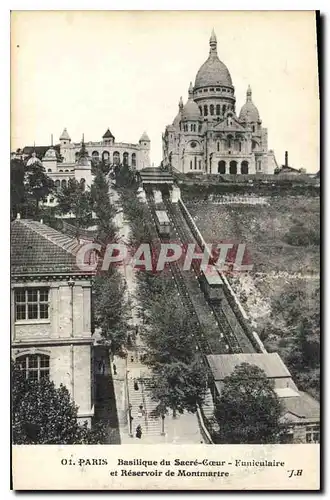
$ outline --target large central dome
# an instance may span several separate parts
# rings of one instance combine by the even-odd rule
[[[204,64],[200,68],[196,76],[195,83],[195,88],[205,87],[218,85],[222,85],[232,87],[232,81],[231,76],[228,69],[225,65],[219,58],[217,54],[217,40],[213,31],[210,40],[210,53],[208,58]]]

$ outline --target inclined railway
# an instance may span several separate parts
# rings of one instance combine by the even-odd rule
[[[215,353],[208,340],[208,333],[203,327],[189,292],[183,273],[189,272],[183,271],[177,262],[169,263],[170,269],[183,303],[191,318],[191,325],[193,334],[199,349],[203,355],[219,353],[229,353],[256,352],[249,340],[237,323],[233,312],[224,295],[224,285],[220,274],[216,270],[216,275],[211,279],[200,270],[197,264],[193,259],[192,268],[194,273],[200,284],[200,293],[203,291],[211,313],[218,324],[219,334],[219,345]],[[179,237],[181,244],[196,243],[178,206],[174,206],[167,197],[163,197],[162,203],[156,203],[153,193],[149,192],[146,196],[151,213],[158,232],[160,242],[167,243],[170,237]]]

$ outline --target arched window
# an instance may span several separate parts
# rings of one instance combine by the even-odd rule
[[[79,152],[76,152],[75,155],[75,160],[77,161],[79,158]]]
[[[199,170],[201,170],[201,160],[199,160]]]
[[[197,170],[197,159],[195,155],[194,160],[194,169]]]
[[[217,145],[217,150],[219,153],[220,149],[220,143],[218,140]]]
[[[204,105],[204,116],[207,116],[208,114],[208,106],[206,105]]]
[[[17,357],[16,361],[21,371],[25,374],[25,378],[31,380],[39,381],[43,378],[49,378],[49,373],[50,361],[49,356],[42,354],[28,354],[28,355]]]
[[[62,189],[66,188],[67,186],[67,182],[64,178],[61,182],[61,185]]]
[[[201,116],[203,115],[202,108],[202,106],[199,106],[199,108]]]
[[[126,152],[124,152],[123,155],[123,165],[128,166],[128,162],[129,154]]]
[[[58,171],[61,173],[63,173],[63,170],[61,169]]]
[[[48,173],[52,172],[52,170],[50,169],[48,169]]]
[[[221,174],[225,174],[226,172],[226,162],[222,160],[218,162],[218,173]]]
[[[232,146],[232,136],[228,136],[227,139],[227,146],[229,150]]]
[[[102,162],[105,163],[109,162],[110,160],[110,153],[107,151],[103,151],[102,154]]]
[[[240,140],[239,139],[238,144],[239,152],[243,151],[242,150],[242,144]]]
[[[55,188],[59,189],[60,187],[60,180],[56,180],[55,183]]]
[[[97,151],[93,151],[92,154],[92,160],[94,163],[98,163],[99,161],[99,152]]]
[[[115,165],[119,165],[120,163],[120,153],[117,151],[113,153],[113,162]]]
[[[82,191],[85,191],[85,182],[86,182],[84,178],[83,177],[80,181],[81,187],[82,187]]]
[[[191,124],[191,131],[194,131],[194,126],[195,125]]]
[[[131,160],[132,167],[135,167],[136,165],[136,153],[132,153]]]
[[[193,167],[193,163],[191,159],[190,161],[190,167],[191,171]]]
[[[246,174],[250,173],[248,171],[248,162],[246,161],[242,161],[241,166],[241,174]]]
[[[226,105],[223,105],[222,108],[222,113],[225,114],[226,110]]]
[[[237,162],[233,160],[233,161],[230,162],[230,166],[229,171],[230,174],[237,174]]]
[[[218,103],[216,106],[216,115],[220,116],[218,115],[222,114],[220,112],[220,106]]]
[[[252,131],[255,132],[255,125],[252,126]]]
[[[65,172],[69,172],[69,170],[65,170]]]
[[[212,115],[213,117],[214,113],[214,106],[212,103],[210,106],[210,115]]]

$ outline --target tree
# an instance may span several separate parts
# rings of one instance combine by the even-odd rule
[[[173,413],[174,418],[177,412],[182,414],[186,411],[193,413],[197,410],[197,406],[202,404],[205,396],[207,380],[207,377],[200,362],[196,361],[191,364],[187,364],[180,362],[174,362],[162,365],[153,371],[153,375],[151,379],[151,398],[158,403],[155,409],[152,413],[155,416],[161,416],[168,413],[170,409]]]
[[[75,218],[75,224],[77,228],[77,233],[79,233],[79,228],[88,227],[92,220],[92,216],[91,197],[89,192],[85,190],[85,186],[83,182],[80,182],[73,178],[68,180],[68,185],[60,190],[57,195],[58,202],[57,209],[61,214],[73,214]]]
[[[40,202],[45,201],[47,197],[53,190],[53,181],[47,176],[40,160],[35,157],[35,162],[28,166],[21,158],[12,158],[11,162],[11,212],[13,219],[19,213],[25,216],[30,216],[34,217],[39,215],[40,211]]]
[[[125,296],[126,289],[126,285],[118,269],[110,267],[109,271],[95,277],[93,291],[93,305],[95,321],[95,326],[100,329],[105,342],[108,343],[113,353],[120,353],[127,342],[127,333],[128,329],[127,318],[128,308]]]
[[[93,210],[98,218],[99,238],[104,241],[109,240],[114,241],[117,229],[113,221],[117,211],[115,207],[110,203],[109,192],[109,184],[106,177],[101,168],[97,168],[95,177],[91,189],[91,199]]]
[[[136,182],[136,177],[134,171],[132,171],[128,165],[122,164],[120,165],[115,165],[113,169],[113,173],[117,187],[121,188],[122,187],[131,187],[135,186]]]
[[[53,192],[54,187],[54,183],[46,173],[46,171],[42,164],[40,160],[34,162],[26,168],[25,181],[25,187],[27,198],[31,198],[35,203],[35,210],[37,215],[39,211],[39,205],[41,201],[46,201],[48,195]]]
[[[221,443],[230,444],[261,444],[278,442],[285,429],[279,421],[283,410],[280,402],[274,390],[274,384],[272,380],[268,379],[266,373],[257,366],[243,363],[235,367],[232,374],[224,379],[220,397],[216,403],[215,416],[220,428],[218,439]]]
[[[36,381],[26,380],[22,371],[12,361],[12,435],[14,444],[98,444],[104,442],[105,436],[99,425],[91,429],[87,429],[87,424],[79,425],[77,419],[78,407],[74,404],[66,387],[62,385],[57,389],[53,382],[46,378]]]

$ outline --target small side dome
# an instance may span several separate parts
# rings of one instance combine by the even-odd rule
[[[252,101],[252,91],[250,86],[249,85],[247,92],[246,102],[242,107],[239,115],[239,119],[240,121],[248,123],[259,122],[260,120],[259,112],[257,108]]]
[[[190,81],[190,86],[188,92],[188,100],[182,111],[182,116],[183,120],[195,121],[201,119],[201,116],[199,108],[193,99],[193,87],[191,82]]]
[[[52,161],[57,160],[57,157],[55,149],[52,147],[50,147],[46,152],[43,158],[43,160],[47,160]]]
[[[36,164],[41,166],[42,164],[41,160],[37,157],[35,152],[33,152],[31,156],[27,162],[26,164],[29,168],[32,165]]]
[[[189,99],[183,109],[182,116],[183,120],[195,121],[201,119],[200,111],[196,103],[191,99]]]

